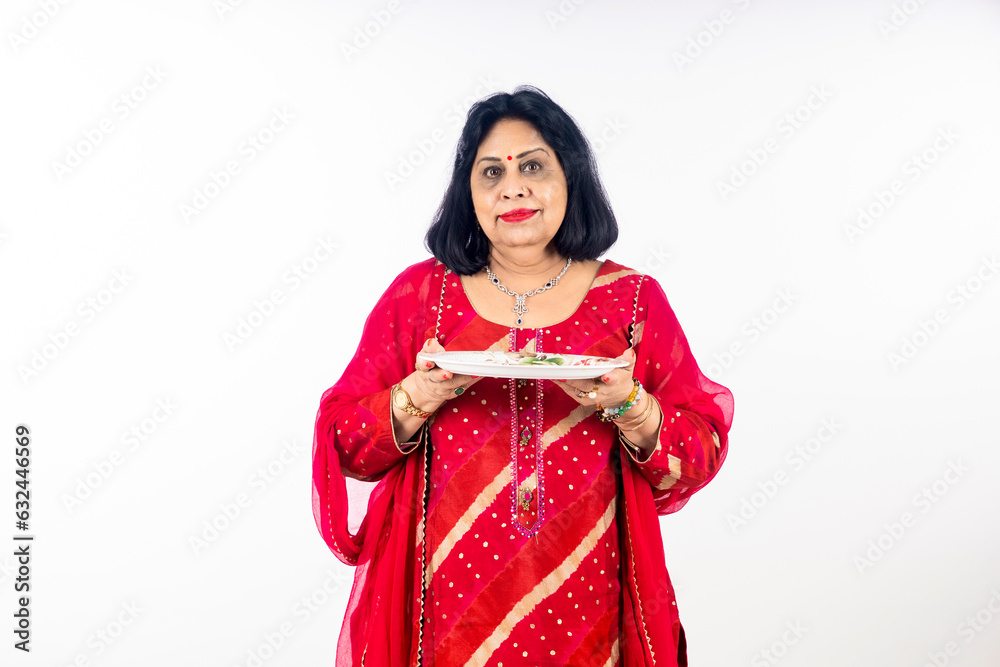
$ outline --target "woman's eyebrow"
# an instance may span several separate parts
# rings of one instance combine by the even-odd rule
[[[514,157],[519,159],[528,154],[537,151],[542,151],[548,154],[548,151],[541,147],[529,150],[521,153]],[[477,161],[477,164],[485,160],[488,161],[501,161],[500,158],[494,157],[484,157]]]

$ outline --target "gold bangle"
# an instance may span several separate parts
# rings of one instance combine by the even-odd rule
[[[619,429],[623,431],[631,431],[635,430],[639,428],[648,420],[651,415],[652,411],[652,401],[650,400],[649,404],[643,414],[636,418],[637,419],[641,418],[642,421],[635,426],[631,428],[622,428],[623,425],[619,425]],[[628,425],[635,422],[635,419],[630,421],[625,424]]]
[[[630,428],[620,428],[621,431],[626,431],[628,432],[633,431],[643,426],[646,421],[648,420],[649,416],[648,414],[644,420],[634,427]]]
[[[400,382],[393,386],[391,393],[391,400],[392,404],[409,414],[425,420],[434,413],[421,410],[414,405],[411,398],[406,390],[402,387]]]
[[[652,405],[652,401],[647,396],[647,406],[641,410],[639,415],[629,420],[624,421],[612,420],[616,425],[621,426],[628,426],[638,421],[644,417],[648,415]]]

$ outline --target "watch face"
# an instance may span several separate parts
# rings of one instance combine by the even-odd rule
[[[396,406],[402,409],[406,407],[407,401],[404,393],[398,388],[394,395],[393,399]]]

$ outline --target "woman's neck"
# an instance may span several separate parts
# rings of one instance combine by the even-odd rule
[[[518,292],[533,289],[559,274],[566,265],[567,260],[553,250],[502,252],[492,247],[487,264],[488,268],[497,275],[501,282],[513,290]]]

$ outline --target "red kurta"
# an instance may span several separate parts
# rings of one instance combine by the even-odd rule
[[[684,638],[663,558],[657,515],[675,511],[714,476],[725,456],[732,416],[732,394],[702,375],[657,281],[607,259],[574,315],[555,325],[538,329],[518,329],[482,319],[471,307],[458,277],[432,258],[407,268],[390,286],[368,319],[358,351],[338,383],[324,394],[317,419],[314,447],[314,510],[321,535],[343,561],[359,565],[338,652],[338,664],[364,664],[487,665],[686,665]],[[409,373],[424,339],[434,336],[449,350],[523,350],[618,357],[631,343],[637,355],[635,374],[664,410],[658,447],[647,461],[638,462],[620,442],[617,426],[599,421],[592,406],[581,406],[556,385],[543,381],[483,378],[462,395],[446,402],[415,436],[418,446],[394,442],[388,390]],[[346,530],[346,496],[342,475],[380,481],[357,536]]]

